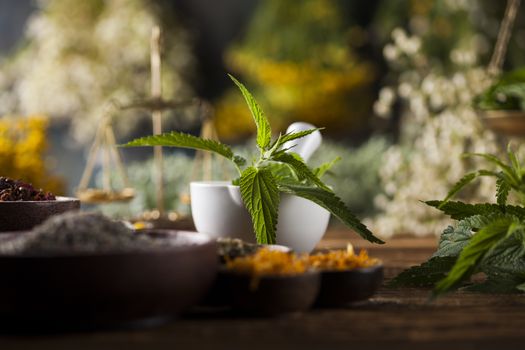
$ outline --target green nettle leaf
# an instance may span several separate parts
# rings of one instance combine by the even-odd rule
[[[228,74],[231,79],[237,86],[240,90],[248,106],[257,127],[257,136],[256,140],[259,147],[264,150],[267,150],[270,144],[271,140],[271,128],[269,122],[264,113],[258,104],[255,99],[242,83],[237,80],[236,78],[229,74]]]
[[[455,228],[449,227],[442,233],[438,249],[431,259],[420,267],[412,268],[402,273],[399,278],[403,285],[416,285],[421,281],[425,282],[424,273],[435,275],[446,274],[435,286],[433,296],[437,296],[458,286],[476,272],[481,272],[486,278],[483,282],[467,285],[465,289],[471,291],[497,293],[510,293],[525,290],[525,207],[506,204],[510,191],[515,189],[521,197],[525,197],[525,186],[522,182],[522,167],[515,153],[508,145],[507,150],[510,165],[505,164],[498,158],[489,154],[465,154],[469,156],[481,157],[500,168],[499,172],[480,170],[465,175],[451,190],[444,201],[429,201],[425,203],[460,221]],[[496,178],[496,193],[497,203],[468,204],[460,202],[449,202],[448,200],[463,187],[479,176],[490,176]],[[436,263],[433,259],[446,257],[457,259],[449,271]]]
[[[324,184],[310,169],[298,155],[294,154],[286,153],[282,152],[274,157],[273,158],[274,160],[290,165],[295,171],[298,176],[312,182],[314,184],[327,191],[331,191],[331,189]]]
[[[456,263],[445,278],[438,282],[434,290],[434,296],[444,293],[457,286],[460,282],[469,277],[473,270],[487,252],[497,243],[506,236],[509,228],[513,221],[512,218],[497,218],[477,232],[470,240],[467,246],[461,252]]]
[[[278,189],[274,178],[269,170],[249,167],[243,171],[240,180],[240,185],[241,197],[251,216],[257,242],[261,244],[275,244],[276,240],[276,228],[278,216],[278,210],[280,198]]]
[[[449,201],[452,197],[467,185],[473,181],[477,178],[481,176],[497,176],[497,173],[486,170],[479,170],[474,172],[464,175],[452,188],[448,193],[444,200],[443,200],[441,205],[443,205]]]
[[[466,153],[465,156],[470,156],[468,157],[474,156],[483,158],[491,163],[492,163],[498,166],[508,177],[514,181],[519,182],[519,180],[514,173],[511,167],[503,163],[500,159],[495,156],[490,154],[478,153]]]
[[[511,144],[509,143],[507,147],[507,153],[509,158],[511,162],[511,164],[515,174],[516,174],[519,176],[521,176],[521,166],[519,161],[515,153],[513,152],[511,148]]]
[[[168,133],[164,133],[160,135],[155,135],[143,137],[132,141],[122,146],[125,147],[150,146],[157,146],[176,147],[203,150],[213,152],[222,156],[232,161],[239,166],[245,165],[246,160],[239,156],[234,156],[234,155],[230,147],[217,141],[208,139],[203,139],[189,134],[173,131]]]
[[[354,216],[346,206],[333,192],[325,190],[321,188],[289,183],[279,183],[279,189],[283,192],[295,195],[309,200],[323,207],[334,215],[346,225],[356,231],[360,236],[369,241],[375,243],[383,244],[384,242],[373,235],[371,231]]]
[[[496,187],[497,191],[496,193],[497,203],[500,205],[505,205],[511,188],[508,182],[502,177],[498,177],[497,181],[496,182]]]
[[[439,243],[438,249],[433,255],[433,257],[457,257],[472,237],[472,228],[469,221],[460,221],[456,227],[449,226],[445,229],[441,235]]]
[[[495,276],[503,273],[522,276],[525,272],[525,248],[523,235],[524,229],[523,225],[519,224],[517,230],[512,228],[516,226],[515,224],[511,224],[509,231],[510,235],[496,244],[494,246],[485,256],[479,268],[489,276]]]
[[[403,271],[387,284],[391,287],[432,287],[439,281],[446,277],[447,272],[452,268],[458,258],[454,256],[435,256],[420,265],[411,267],[408,269]]]
[[[315,175],[319,178],[321,178],[327,172],[337,163],[341,160],[341,157],[337,157],[332,160],[332,161],[324,163],[317,168],[313,171]]]
[[[509,236],[496,244],[485,255],[479,266],[479,270],[483,272],[488,277],[484,283],[470,286],[466,289],[472,291],[490,293],[513,293],[521,290],[519,286],[525,282],[525,256],[524,233],[524,225],[520,223],[513,223],[509,228]]]
[[[445,214],[456,220],[461,220],[476,215],[502,214],[507,213],[518,217],[519,218],[525,219],[525,208],[518,206],[508,205],[502,206],[495,204],[488,203],[478,204],[469,204],[461,202],[451,201],[445,203],[441,201],[433,200],[435,201],[426,201],[425,203],[430,206],[437,208]]]
[[[517,220],[516,217],[509,214],[491,213],[493,214],[481,215],[475,215],[461,220],[473,230],[471,231],[477,231],[481,229],[490,224],[497,219],[506,219]],[[510,226],[509,229],[510,231]]]
[[[271,171],[276,181],[289,181],[296,182],[300,180],[297,176],[293,168],[289,165],[285,163],[277,162],[270,162],[264,166],[265,168]]]
[[[287,142],[302,138],[311,134],[316,131],[321,130],[323,130],[323,128],[314,128],[310,129],[296,132],[287,133],[283,135],[282,135],[276,140],[274,145],[272,145],[272,149],[274,147],[278,149],[282,146]]]

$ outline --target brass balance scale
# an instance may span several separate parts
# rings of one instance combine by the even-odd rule
[[[162,99],[161,48],[161,29],[157,26],[152,29],[151,42],[151,99],[135,102],[122,106],[118,101],[112,100],[107,105],[88,155],[86,166],[83,172],[76,194],[82,202],[90,204],[99,204],[119,202],[128,202],[134,198],[136,191],[130,184],[121,155],[117,147],[116,140],[112,125],[113,116],[119,112],[130,109],[142,109],[150,111],[152,116],[153,134],[162,134],[162,112],[198,105],[203,122],[200,136],[211,139],[218,139],[213,120],[213,110],[208,103],[195,99],[188,101],[178,101],[166,100]],[[154,146],[154,153],[156,206],[154,210],[143,213],[139,220],[154,221],[160,222],[160,226],[166,226],[166,221],[188,221],[175,212],[166,213],[164,195],[163,159],[162,146]],[[211,178],[211,171],[212,155],[197,151],[190,175],[191,179],[196,179],[199,168],[202,167],[203,179]],[[89,186],[98,157],[102,152],[102,188],[94,188]],[[117,173],[123,185],[121,189],[115,189],[111,180],[112,168],[116,168]],[[184,203],[189,204],[189,194],[182,194],[180,200]]]

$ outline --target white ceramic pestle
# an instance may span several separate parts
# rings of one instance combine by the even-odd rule
[[[290,148],[289,152],[290,151],[299,154],[306,163],[316,149],[320,146],[322,142],[322,137],[319,129],[311,134],[299,139],[293,140],[288,142],[284,144],[283,148]],[[309,129],[316,128],[314,125],[304,122],[295,122],[290,125],[287,129],[286,133],[303,131]]]

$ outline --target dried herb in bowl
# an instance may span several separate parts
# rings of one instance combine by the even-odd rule
[[[7,255],[32,255],[77,254],[101,252],[117,252],[140,251],[167,248],[186,243],[183,236],[174,236],[150,235],[136,232],[128,228],[124,223],[112,220],[102,214],[85,212],[68,212],[63,214],[54,216],[35,228],[30,232],[22,235],[18,235],[12,239],[0,241],[0,254]]]
[[[308,262],[311,267],[321,270],[344,271],[368,267],[376,266],[380,264],[380,260],[368,256],[368,252],[364,249],[360,250],[359,254],[355,254],[352,244],[349,243],[346,250],[336,250],[313,254],[308,257]]]
[[[46,192],[41,189],[35,189],[31,184],[23,182],[19,180],[15,180],[5,177],[0,177],[0,201],[37,201],[56,200],[56,197],[50,192]]]
[[[256,253],[258,249],[259,249],[263,246],[261,245],[245,242],[240,239],[230,238],[217,238],[218,248],[218,254],[221,262],[224,263],[229,260],[249,255]]]

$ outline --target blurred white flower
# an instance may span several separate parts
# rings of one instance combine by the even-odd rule
[[[393,45],[389,44],[383,48],[383,54],[386,59],[390,61],[392,61],[396,60],[399,56],[399,51],[397,47]]]
[[[432,60],[421,51],[421,38],[407,35],[404,30],[397,28],[392,33],[392,43],[385,45],[384,52],[393,67],[400,71],[397,85],[382,89],[375,106],[376,112],[386,112],[386,101],[400,99],[402,107],[400,143],[389,148],[383,158],[383,165],[379,172],[385,194],[375,197],[375,203],[382,213],[367,223],[380,235],[386,237],[399,233],[409,233],[418,235],[439,234],[449,221],[437,211],[424,205],[419,201],[443,198],[454,183],[473,167],[480,167],[483,161],[473,158],[467,163],[460,155],[465,152],[497,153],[499,149],[494,135],[484,128],[472,106],[472,98],[484,90],[489,84],[490,80],[483,67],[476,67],[477,55],[474,44],[471,48],[459,47],[451,51],[450,57],[456,68],[449,74],[431,65]],[[491,201],[495,191],[495,183],[484,178],[468,194],[470,201]],[[453,6],[465,6],[464,1]]]
[[[100,116],[100,109],[108,100],[115,98],[124,103],[149,96],[149,57],[151,28],[160,21],[147,0],[108,0],[100,2],[80,1],[45,0],[39,2],[41,9],[29,19],[26,32],[27,45],[3,70],[7,75],[8,82],[0,84],[0,101],[10,100],[11,107],[19,113],[41,113],[57,118],[66,118],[72,120],[72,132],[79,142],[90,142]],[[175,25],[171,28],[165,28],[163,80],[164,97],[186,99],[194,95],[187,82],[192,70],[191,53],[185,31]],[[121,135],[129,131],[135,124],[128,121],[145,117],[144,111],[128,111],[125,118],[116,118],[116,132]],[[0,106],[0,111],[4,110],[6,106]]]

